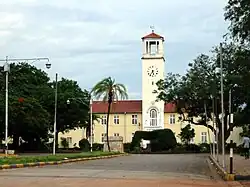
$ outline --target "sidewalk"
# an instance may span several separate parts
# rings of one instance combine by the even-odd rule
[[[233,170],[234,174],[239,175],[247,176],[248,174],[250,177],[250,159],[245,159],[244,156],[241,156],[237,154],[234,154],[233,157]],[[226,166],[225,170],[229,173],[230,165],[230,159],[229,155],[225,155],[225,166]],[[222,155],[219,155],[219,163],[222,167]]]

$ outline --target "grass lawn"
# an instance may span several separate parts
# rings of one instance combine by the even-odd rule
[[[64,160],[64,158],[72,159],[81,158],[91,157],[102,156],[112,155],[119,154],[118,152],[102,152],[98,151],[96,152],[89,152],[77,153],[61,154],[55,155],[37,156],[26,156],[8,157],[4,157],[0,158],[0,165],[9,164],[22,164],[38,162],[43,162],[56,161],[60,161]]]

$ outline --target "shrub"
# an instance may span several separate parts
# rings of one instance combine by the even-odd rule
[[[124,143],[123,146],[124,152],[128,153],[131,152],[131,143]]]
[[[151,138],[152,143],[151,146],[151,150],[152,152],[159,151],[164,151],[175,148],[177,144],[177,142],[173,132],[169,129],[161,129],[163,130],[159,130],[151,131]]]
[[[140,143],[141,139],[148,140],[150,140],[151,144],[151,151],[154,152],[164,151],[175,148],[177,144],[176,139],[172,130],[168,129],[160,129],[162,130],[149,131],[151,132],[145,131],[136,131],[131,144],[131,150],[135,150],[135,148],[140,147]]]
[[[141,139],[150,140],[149,135],[150,132],[144,131],[136,131],[133,137],[131,144],[131,150],[134,150],[136,146],[137,147],[140,147],[140,143]]]
[[[210,151],[210,144],[206,143],[202,143],[200,144],[199,145],[201,154],[202,153],[209,153]]]
[[[83,139],[79,141],[79,147],[80,147],[82,151],[89,151],[90,149],[90,144],[88,140],[87,139]]]
[[[103,146],[105,145],[98,143],[93,143],[92,148],[93,151],[102,151],[103,150]]]
[[[62,137],[61,138],[61,144],[63,148],[68,148],[69,147],[69,143],[66,138]]]
[[[187,144],[183,145],[185,149],[185,151],[189,152],[198,153],[201,151],[201,147],[199,145],[193,144]]]
[[[191,140],[191,139],[195,137],[195,131],[192,127],[191,129],[191,125],[189,124],[187,125],[183,128],[181,128],[181,131],[179,135],[177,136],[180,136],[181,141],[186,144],[188,144]]]

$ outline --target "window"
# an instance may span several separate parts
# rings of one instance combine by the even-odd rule
[[[203,143],[207,143],[207,132],[202,132],[201,135],[201,142]]]
[[[155,55],[157,52],[157,43],[154,41],[153,41],[149,43],[149,49],[150,47],[149,51],[150,49],[150,54],[153,55]]]
[[[175,114],[170,114],[169,119],[169,123],[171,124],[175,124]]]
[[[72,144],[72,137],[67,137],[66,139],[69,144]]]
[[[132,124],[137,124],[138,122],[137,115],[132,115]]]
[[[150,126],[157,126],[157,113],[156,109],[151,109],[150,112]]]
[[[101,119],[101,123],[102,125],[106,125],[107,123],[107,116],[102,116]]]
[[[119,136],[119,133],[114,133],[114,136]]]
[[[120,116],[116,115],[114,117],[114,124],[119,124],[119,117]]]

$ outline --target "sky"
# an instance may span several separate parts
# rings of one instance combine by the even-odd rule
[[[141,62],[142,50],[142,43],[141,38],[151,32],[150,26],[154,26],[156,33],[165,37],[164,49],[166,61],[165,68],[165,73],[170,72],[184,74],[187,68],[187,64],[194,59],[201,53],[207,53],[215,45],[222,41],[222,37],[227,31],[228,23],[224,22],[223,10],[228,0],[128,0],[124,1],[114,0],[0,0],[0,59],[4,59],[6,55],[10,58],[24,58],[45,57],[49,58],[52,65],[51,69],[47,70],[44,66],[45,62],[37,62],[33,64],[39,68],[44,69],[53,80],[57,71],[59,78],[63,77],[75,80],[78,82],[82,89],[90,90],[94,84],[106,77],[112,76],[118,83],[123,83],[127,87],[129,95],[129,99],[141,99],[141,84],[142,66]]]

